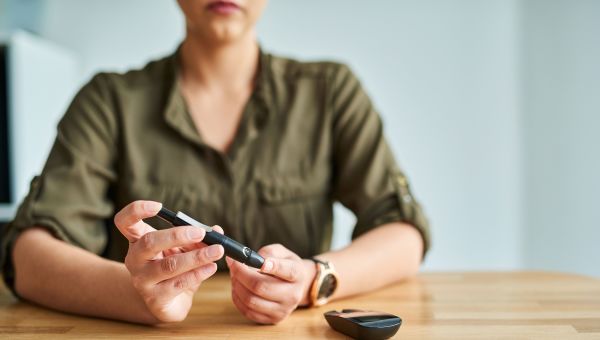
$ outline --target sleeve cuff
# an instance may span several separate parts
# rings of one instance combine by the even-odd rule
[[[368,207],[358,216],[356,225],[352,235],[352,240],[367,232],[381,225],[394,222],[402,222],[415,227],[420,234],[423,240],[423,259],[431,246],[430,228],[427,220],[420,205],[414,198],[410,192],[406,179],[401,173],[392,175],[394,186],[394,192],[373,203]]]

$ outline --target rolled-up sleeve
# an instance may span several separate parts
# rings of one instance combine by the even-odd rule
[[[116,120],[110,107],[108,79],[102,75],[98,75],[82,88],[76,96],[58,126],[56,139],[41,174],[32,180],[29,193],[21,204],[14,219],[2,231],[0,254],[0,262],[6,284],[12,289],[14,284],[14,271],[11,255],[13,245],[18,235],[28,228],[41,227],[48,229],[54,236],[64,241],[98,254],[102,253],[106,245],[107,239],[106,223],[113,213],[113,204],[108,196],[109,188],[116,178],[114,164],[117,136]]]
[[[357,220],[352,236],[355,238],[380,225],[392,222],[403,222],[414,226],[420,233],[424,241],[424,256],[430,246],[430,236],[428,222],[419,203],[415,199],[410,189],[407,178],[397,164],[384,136],[382,123],[369,98],[358,80],[348,67],[339,64],[332,81],[331,105],[334,113],[333,129],[334,147],[334,179],[333,188],[334,198],[356,214]]]

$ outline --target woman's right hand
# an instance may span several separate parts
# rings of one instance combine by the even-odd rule
[[[131,274],[133,285],[143,299],[150,312],[161,322],[172,322],[184,320],[190,310],[194,294],[202,282],[214,274],[217,269],[215,262],[224,255],[224,248],[220,245],[207,246],[201,243],[205,235],[205,231],[199,227],[185,226],[161,230],[157,230],[145,223],[142,219],[155,216],[162,207],[161,203],[150,201],[136,201],[129,204],[116,214],[114,221],[119,230],[129,241],[129,248],[125,261],[125,265]],[[216,227],[217,231],[222,233],[222,229]]]

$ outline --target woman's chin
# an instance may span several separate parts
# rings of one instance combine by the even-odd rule
[[[226,25],[221,24],[217,25],[212,25],[212,27],[203,28],[192,33],[201,39],[208,41],[212,43],[223,44],[234,42],[244,38],[248,35],[248,32],[238,25],[230,23]]]

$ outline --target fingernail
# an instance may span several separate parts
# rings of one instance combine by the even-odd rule
[[[218,245],[214,245],[207,247],[207,255],[212,258],[219,256],[221,253],[220,246]]]
[[[204,232],[202,229],[195,227],[191,227],[188,232],[188,235],[191,240],[200,240],[204,238]]]
[[[159,211],[162,207],[162,203],[158,202],[150,201],[145,201],[143,205],[145,211],[150,212],[155,212]]]
[[[273,266],[273,264],[271,260],[265,260],[264,265],[263,263],[262,271],[265,272],[270,272],[272,270]]]

